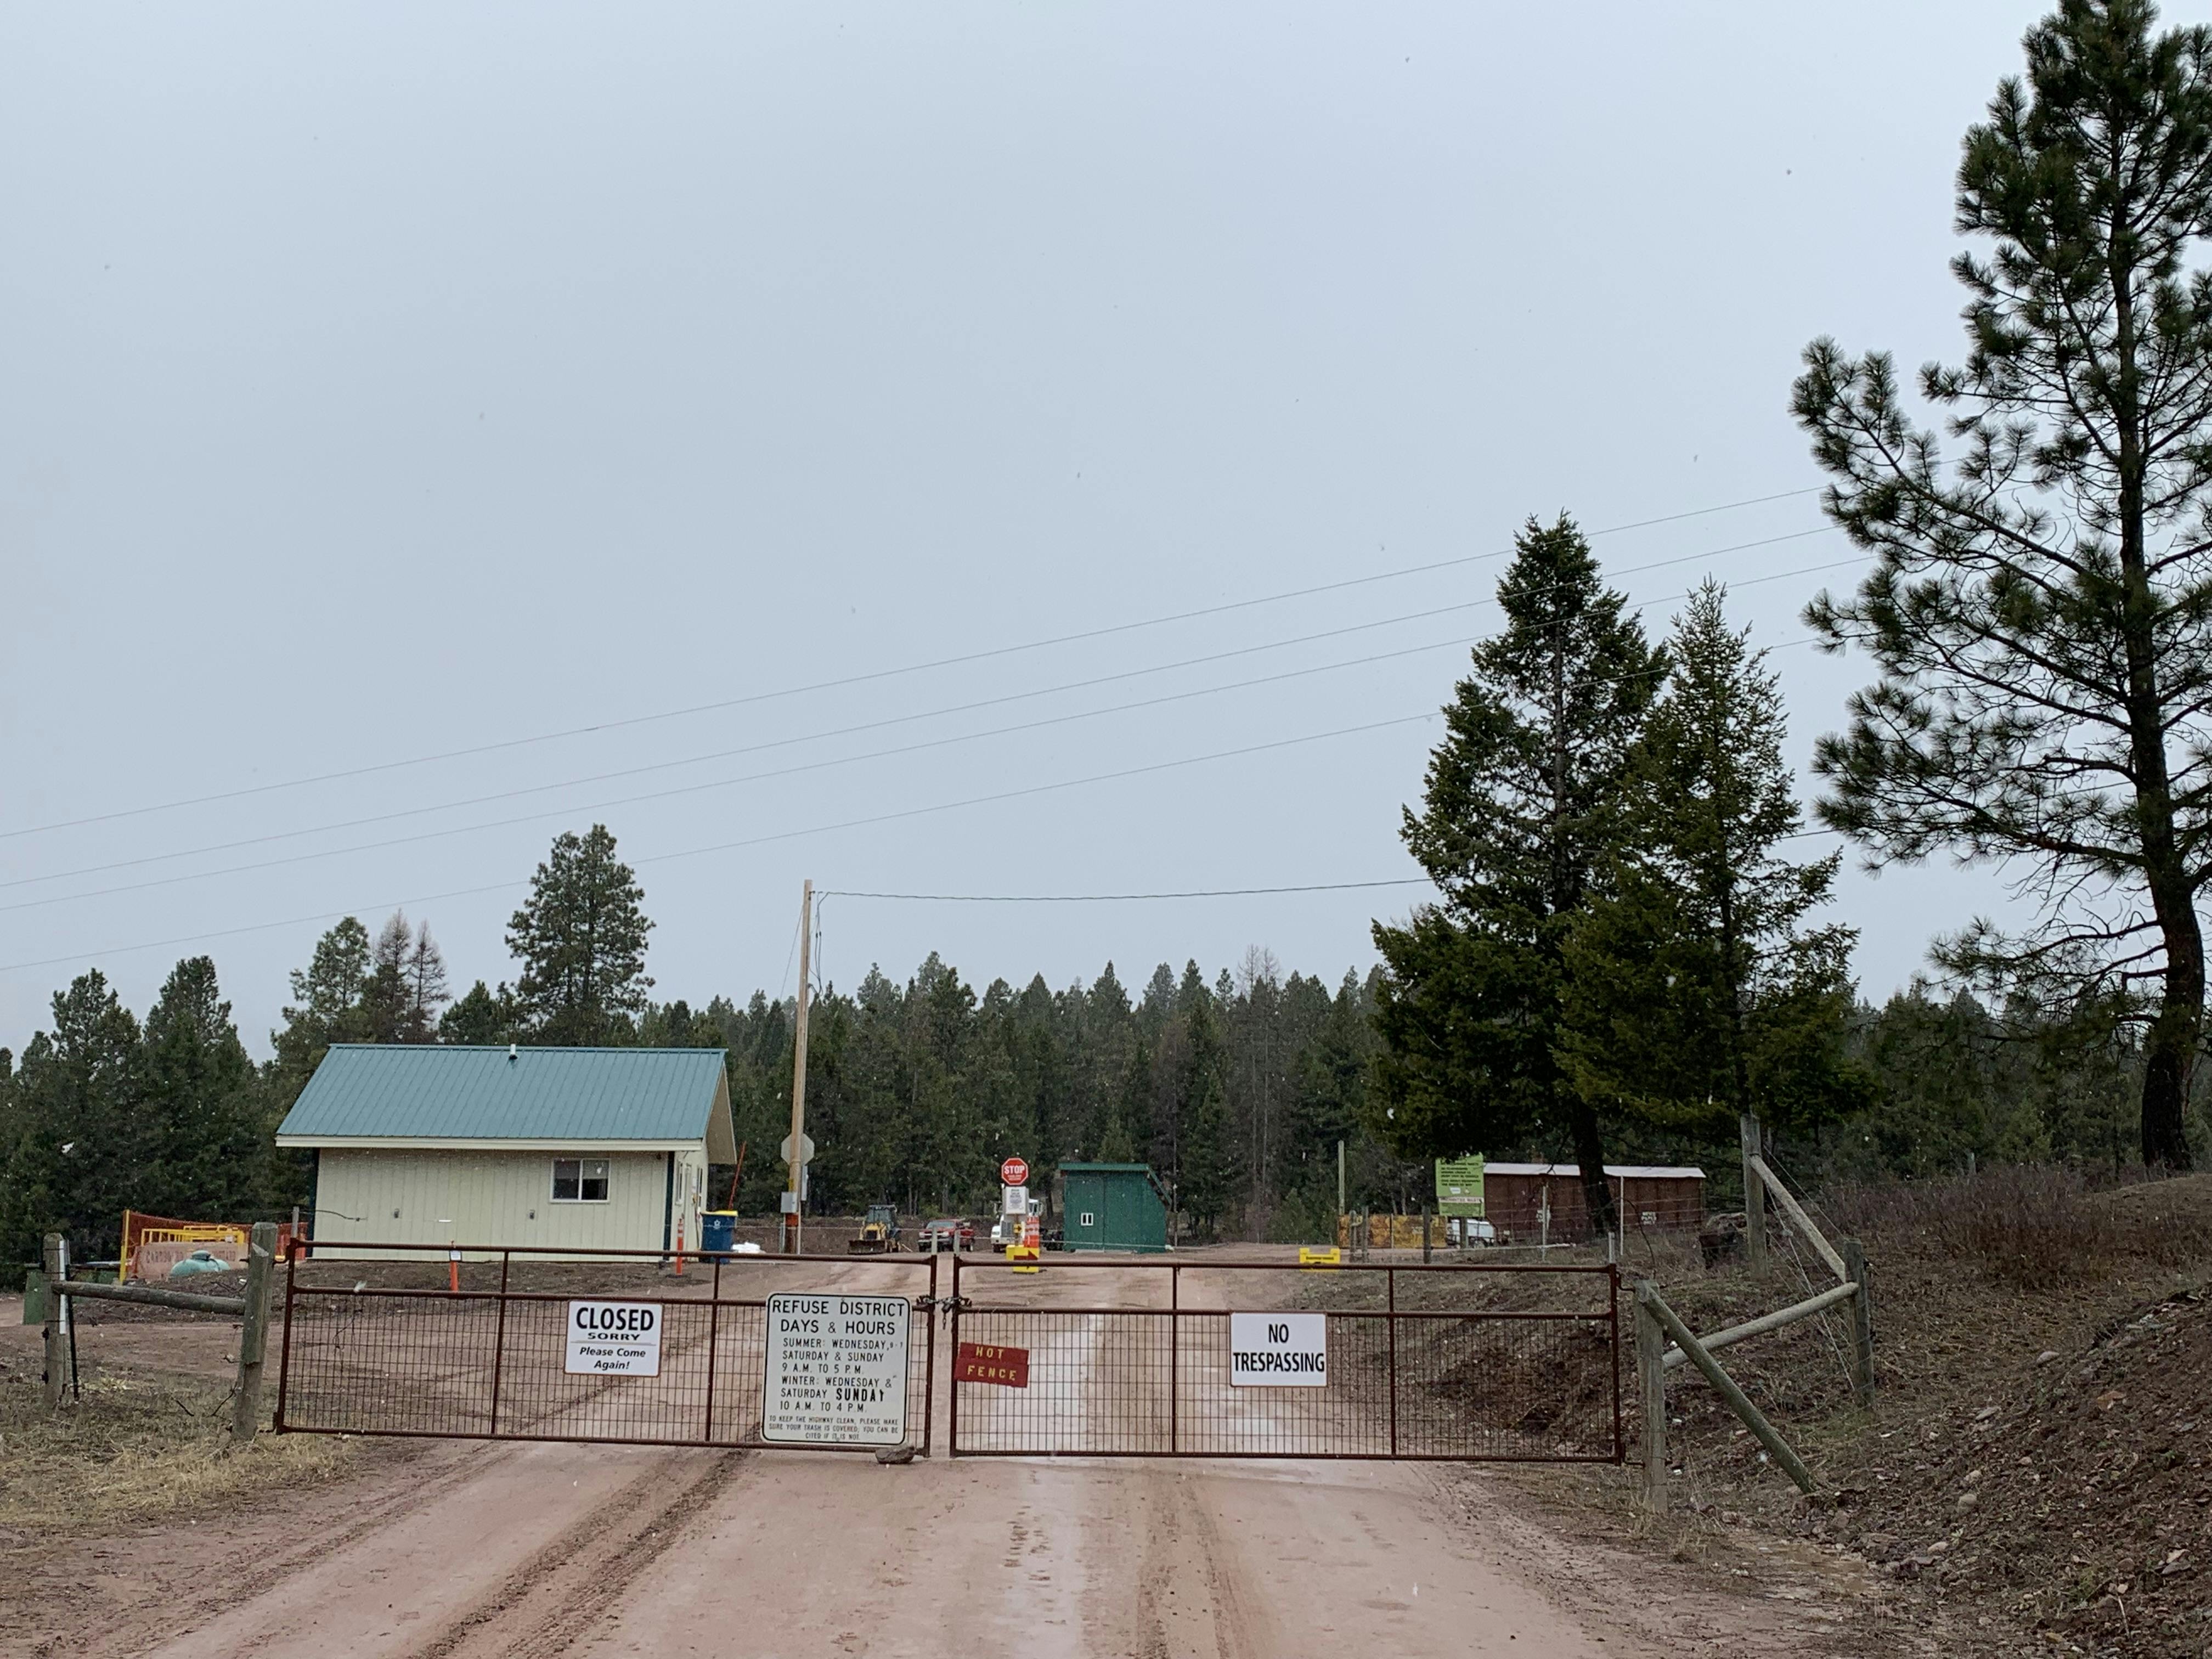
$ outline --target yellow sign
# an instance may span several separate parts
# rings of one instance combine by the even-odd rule
[[[1301,1247],[1299,1252],[1299,1265],[1304,1268],[1334,1267],[1340,1265],[1341,1253],[1339,1246],[1322,1247]]]
[[[1012,1272],[1023,1273],[1035,1273],[1040,1271],[1037,1262],[1041,1254],[1040,1247],[1026,1244],[1009,1245],[1005,1253]]]

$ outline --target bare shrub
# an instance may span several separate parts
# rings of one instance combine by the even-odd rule
[[[2209,1231],[2203,1216],[2156,1212],[2142,1206],[2111,1204],[2076,1170],[2051,1165],[1996,1165],[1966,1176],[1929,1181],[1886,1180],[1839,1184],[1823,1195],[1822,1209],[1843,1228],[1875,1249],[1937,1254],[2021,1288],[2042,1289],[2131,1260],[2172,1263],[2203,1254]]]

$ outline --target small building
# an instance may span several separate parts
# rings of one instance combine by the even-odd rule
[[[1150,1165],[1133,1163],[1066,1163],[1060,1165],[1055,1182],[1065,1249],[1150,1252],[1167,1250],[1167,1208]]]
[[[1577,1164],[1489,1163],[1484,1169],[1484,1216],[1502,1243],[1573,1242],[1589,1238],[1593,1231]],[[1693,1166],[1607,1166],[1605,1170],[1625,1229],[1697,1229],[1704,1221],[1703,1170]]]
[[[648,1250],[698,1249],[708,1165],[737,1161],[723,1050],[343,1044],[332,1046],[278,1129],[276,1145],[313,1153],[312,1237],[320,1255],[376,1255],[375,1244],[447,1244]]]

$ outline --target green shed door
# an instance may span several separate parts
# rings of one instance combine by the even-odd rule
[[[1064,1237],[1070,1245],[1097,1246],[1106,1235],[1107,1191],[1102,1176],[1095,1172],[1070,1173],[1066,1180],[1066,1213],[1064,1218]]]

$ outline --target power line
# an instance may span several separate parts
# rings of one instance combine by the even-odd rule
[[[1422,713],[1081,777],[846,820],[635,858],[632,866],[659,864],[988,805],[1355,735],[1437,719],[1437,710]],[[329,921],[343,916],[512,890],[527,884],[526,877],[295,917],[31,961],[0,964],[0,973],[11,973],[147,950],[160,949]]]
[[[1137,701],[851,755],[837,757],[592,803],[575,804],[492,820],[224,866],[0,905],[0,915],[261,871],[537,822],[706,792],[1020,733],[1314,676],[1475,643],[1477,637],[1460,637],[1209,687],[1201,687]],[[1860,562],[1855,558],[1750,579],[1738,586],[1752,586]],[[1773,649],[1814,642],[1809,637],[1765,648]],[[778,740],[756,748],[784,747],[790,740]],[[894,720],[848,729],[856,731],[898,721]],[[514,795],[542,792],[532,789],[508,793]],[[13,886],[52,877],[3,884]],[[133,864],[155,861],[149,859],[125,862]]]
[[[890,901],[1001,904],[1021,903],[1083,903],[1174,900],[1363,890],[1430,884],[1427,877],[1218,890],[1073,895],[963,895],[861,891],[848,890],[825,890],[817,893],[817,898],[841,897]]]
[[[927,672],[1188,621],[1505,557],[1508,548],[1114,625],[796,686],[392,761],[0,831],[0,841],[366,776],[449,760],[465,758]],[[1582,532],[1590,539],[1818,493],[1818,486],[1734,501]]]
[[[1346,627],[1060,684],[653,763],[319,825],[1,881],[0,890],[291,840],[521,798],[866,732],[1335,638],[1498,603],[1494,594],[1474,599]],[[1120,713],[1474,642],[1458,639],[999,728],[603,801],[256,862],[3,905],[0,914],[331,857],[672,797]],[[1613,574],[1626,576],[1826,533],[1832,526],[1821,527],[1652,562]],[[1858,564],[1863,557],[1854,557],[1750,578],[1734,585],[1749,586]]]
[[[1221,685],[1200,688],[1129,702],[846,756],[842,756],[592,803],[574,805],[483,822],[161,878],[0,905],[0,915],[143,890],[392,848],[705,792],[1019,733],[1323,673],[1473,643],[1472,638],[1457,638],[1334,663],[1317,665]]]

